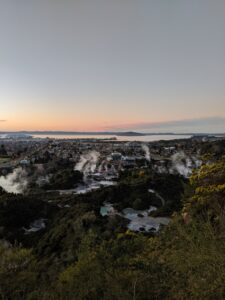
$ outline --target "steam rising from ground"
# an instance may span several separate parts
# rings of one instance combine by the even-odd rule
[[[96,151],[91,151],[85,154],[81,155],[79,162],[76,165],[74,169],[78,171],[83,172],[83,173],[85,177],[88,173],[95,172],[100,155],[100,153]]]
[[[154,168],[159,173],[179,174],[187,178],[191,176],[193,169],[199,168],[203,162],[200,160],[195,156],[191,155],[189,156],[182,151],[181,151],[172,155],[168,164],[158,165]]]
[[[179,152],[172,155],[171,160],[171,166],[169,169],[169,174],[170,172],[172,174],[177,173],[184,176],[184,177],[188,177],[192,174],[192,170],[195,168],[197,168],[201,165],[201,161],[196,158],[197,157],[191,156],[192,157],[187,156],[184,152]]]
[[[21,167],[17,167],[19,168],[14,169],[13,173],[11,173],[6,176],[1,176],[0,179],[0,185],[6,192],[11,193],[19,194],[24,192],[26,188],[28,183],[27,178],[27,172],[23,169]]]
[[[145,157],[147,161],[150,161],[151,159],[150,151],[148,146],[146,144],[142,144],[142,148],[145,153]]]

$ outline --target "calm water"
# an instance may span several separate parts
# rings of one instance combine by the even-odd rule
[[[140,141],[147,142],[163,140],[183,139],[187,139],[191,137],[190,135],[158,135],[138,136],[125,136],[105,135],[53,135],[50,134],[46,135],[33,135],[34,138],[40,138],[69,139],[104,139],[115,138],[119,141]]]

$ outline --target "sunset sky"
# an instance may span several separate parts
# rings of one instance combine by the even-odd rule
[[[105,130],[122,130],[191,132],[225,132],[225,0],[62,0],[0,0],[0,131],[13,130],[84,130],[92,131]]]

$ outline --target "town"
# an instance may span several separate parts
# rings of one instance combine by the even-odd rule
[[[200,137],[194,137],[189,139],[148,142],[138,142],[134,141],[124,142],[113,139],[60,139],[16,137],[4,137],[0,142],[0,187],[9,194],[28,195],[43,195],[46,202],[61,209],[73,206],[79,196],[85,195],[100,199],[96,191],[103,191],[103,200],[98,201],[96,208],[101,216],[111,218],[116,216],[122,219],[123,225],[132,231],[139,232],[153,233],[158,231],[162,225],[167,225],[172,212],[180,207],[184,186],[193,172],[201,166],[205,151],[212,147],[214,152],[220,154],[223,149],[223,139],[215,138],[208,139]],[[45,229],[46,218],[40,213],[38,219],[33,219],[28,228],[23,229],[25,234]],[[88,197],[85,201],[91,202]],[[67,198],[71,196],[76,198]]]
[[[19,168],[26,171],[29,176],[33,186],[41,187],[50,186],[51,179],[54,178],[54,174],[63,169],[73,170],[79,180],[73,182],[69,177],[64,187],[61,181],[58,188],[54,183],[54,189],[69,192],[80,193],[101,187],[115,184],[122,171],[133,169],[150,168],[159,173],[164,173],[179,174],[185,177],[189,176],[193,169],[201,165],[199,144],[205,143],[199,138],[166,141],[150,142],[124,142],[108,139],[81,139],[65,140],[26,138],[27,137],[17,138],[8,137],[0,139],[0,175],[6,176]]]

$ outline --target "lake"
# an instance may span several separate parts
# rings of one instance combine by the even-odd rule
[[[119,141],[134,141],[149,142],[163,140],[185,139],[187,139],[191,137],[191,135],[156,135],[136,136],[126,136],[106,135],[74,135],[65,135],[61,134],[61,135],[48,134],[44,135],[45,134],[36,134],[31,136],[34,138],[41,138],[60,139],[104,139],[115,138]]]

